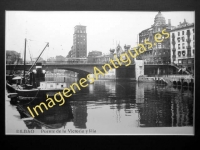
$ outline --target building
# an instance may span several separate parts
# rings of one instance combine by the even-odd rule
[[[95,57],[100,56],[103,54],[101,53],[103,52],[94,50],[88,53],[88,59],[87,57],[88,63],[94,63],[95,61]]]
[[[44,64],[47,62],[42,57],[39,57],[39,60],[38,57],[35,57],[35,58],[31,58],[31,61],[26,61],[27,64],[34,64],[34,62],[36,62],[36,60],[37,60],[37,62],[40,62]],[[38,59],[38,60],[37,59]]]
[[[65,57],[61,55],[55,57],[55,61],[59,62],[60,61],[65,61]]]
[[[96,56],[94,59],[94,62],[97,63],[101,64],[105,63],[109,63],[110,57],[110,55],[108,54],[104,54],[100,56]]]
[[[88,53],[88,57],[93,57],[102,55],[102,52],[100,51],[94,50]]]
[[[54,62],[55,60],[55,58],[54,57],[50,57],[46,60],[49,62]]]
[[[170,47],[171,53],[171,57],[172,63],[173,63],[194,73],[194,64],[195,46],[195,36],[194,27],[194,23],[188,23],[184,18],[184,22],[179,24],[175,29],[171,30],[170,35],[170,39],[171,49]]]
[[[169,19],[167,25],[164,16],[160,13],[162,12],[157,12],[159,13],[155,16],[154,23],[150,28],[146,29],[139,33],[139,44],[144,44],[145,39],[152,43],[152,48],[147,48],[147,50],[143,53],[138,56],[137,55],[137,60],[144,60],[144,63],[151,64],[169,64],[170,62],[170,39],[165,39],[161,42],[159,42],[155,41],[155,35],[159,33],[162,35],[162,30],[165,29],[166,29],[166,34],[168,31],[168,34],[173,27],[172,25],[171,27],[171,20]]]
[[[86,26],[78,25],[77,24],[74,28],[73,41],[73,45],[71,55],[72,57],[81,58],[87,57],[87,39]]]

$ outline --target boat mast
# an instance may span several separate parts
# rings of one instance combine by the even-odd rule
[[[48,42],[47,44],[43,50],[40,54],[37,59],[31,67],[28,72],[32,71],[31,70],[38,60],[43,52],[46,48],[47,46],[48,48],[49,44]]]
[[[26,37],[25,39],[25,43],[24,56],[24,78],[23,82],[25,85],[25,76],[26,64]]]

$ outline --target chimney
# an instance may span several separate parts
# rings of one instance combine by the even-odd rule
[[[184,23],[186,23],[186,19],[184,19]]]
[[[178,23],[181,25],[181,22]]]
[[[171,19],[168,19],[168,25],[171,26]]]

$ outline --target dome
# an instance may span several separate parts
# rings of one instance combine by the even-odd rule
[[[161,14],[160,10],[157,15],[155,17],[154,21],[154,25],[157,25],[166,24],[165,19],[165,17]]]
[[[157,15],[156,14],[155,18],[162,18],[160,17],[164,18],[160,11],[159,11]]]

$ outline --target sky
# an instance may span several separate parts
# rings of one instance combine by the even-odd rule
[[[54,57],[60,55],[66,57],[71,48],[73,44],[73,39],[74,27],[77,25],[82,25],[86,26],[87,40],[87,53],[93,50],[101,51],[105,54],[108,54],[110,49],[116,47],[116,44],[120,44],[123,48],[125,44],[130,45],[134,48],[137,44],[138,35],[141,31],[150,27],[154,24],[154,19],[158,12],[156,11],[6,11],[5,32],[5,50],[13,50],[19,52],[23,57],[25,46],[25,38],[27,39],[26,50],[26,59],[30,60],[31,56],[33,58],[37,58],[49,41],[49,47],[46,48],[41,56],[45,60],[50,57]],[[167,24],[169,19],[171,19],[171,25],[176,26],[185,19],[189,23],[195,23],[195,11],[160,11],[165,18]]]

